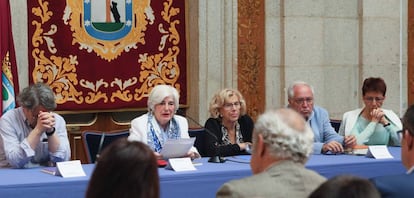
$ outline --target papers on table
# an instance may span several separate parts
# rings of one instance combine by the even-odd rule
[[[168,163],[166,167],[166,169],[168,169],[173,170],[178,172],[181,171],[189,171],[196,170],[195,166],[194,165],[189,157],[185,157],[188,153],[193,145],[195,141],[195,137],[191,137],[193,138],[172,139],[168,139],[164,144],[162,149],[160,153],[164,159],[168,159]]]
[[[67,177],[75,177],[86,176],[86,175],[81,165],[80,160],[74,160],[72,161],[58,162],[56,163],[56,167],[47,167],[42,169],[41,171],[46,173],[58,176]]]
[[[170,169],[176,171],[176,172],[185,171],[189,171],[196,170],[196,169],[190,158],[170,158],[168,161],[168,166],[167,164],[166,169]]]
[[[186,156],[189,151],[193,145],[195,141],[195,137],[191,137],[193,138],[172,139],[168,139],[164,144],[162,149],[160,153],[164,159],[182,157]]]
[[[346,152],[344,153],[349,154],[356,155],[360,155],[372,158],[379,159],[392,159],[393,157],[388,150],[388,147],[385,145],[374,145],[370,146],[364,145],[358,145],[350,149]]]
[[[368,157],[372,157],[376,159],[389,159],[394,157],[390,154],[386,145],[376,145],[374,146],[369,146],[369,148],[367,154]]]

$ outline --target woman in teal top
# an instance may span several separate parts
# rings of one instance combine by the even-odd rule
[[[362,97],[365,107],[361,109],[357,109],[352,111],[346,112],[343,116],[342,122],[339,131],[341,135],[356,135],[358,145],[381,145],[398,146],[400,145],[400,141],[396,132],[402,129],[401,119],[392,111],[381,108],[385,99],[386,85],[382,78],[371,78],[364,79],[362,90]]]

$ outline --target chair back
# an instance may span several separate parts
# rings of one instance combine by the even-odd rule
[[[129,135],[129,130],[123,130],[121,131],[104,132],[100,131],[83,131],[82,134],[82,140],[84,148],[88,161],[88,163],[95,163],[96,160],[99,155],[104,148],[119,138],[127,138]]]
[[[338,134],[339,130],[342,120],[331,119],[330,121],[331,125],[335,130]]]
[[[196,139],[194,143],[194,147],[196,147],[198,151],[201,156],[206,156],[207,152],[206,154],[205,143],[205,133],[206,133],[204,128],[189,128],[188,132],[190,137],[196,137]]]

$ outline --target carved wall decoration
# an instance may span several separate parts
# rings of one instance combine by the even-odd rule
[[[264,36],[265,27],[264,23],[265,15],[265,6],[263,0],[240,0],[238,3],[238,88],[244,96],[247,103],[247,112],[255,121],[259,114],[263,112],[265,107],[265,85],[264,44],[265,34]]]

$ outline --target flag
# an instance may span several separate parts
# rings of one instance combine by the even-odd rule
[[[8,110],[12,109],[16,107],[15,96],[18,90],[17,67],[12,34],[11,19],[10,5],[9,0],[1,0],[0,3],[0,48],[1,70],[1,90],[0,94],[2,101],[0,104],[0,110],[1,108],[0,116]]]

